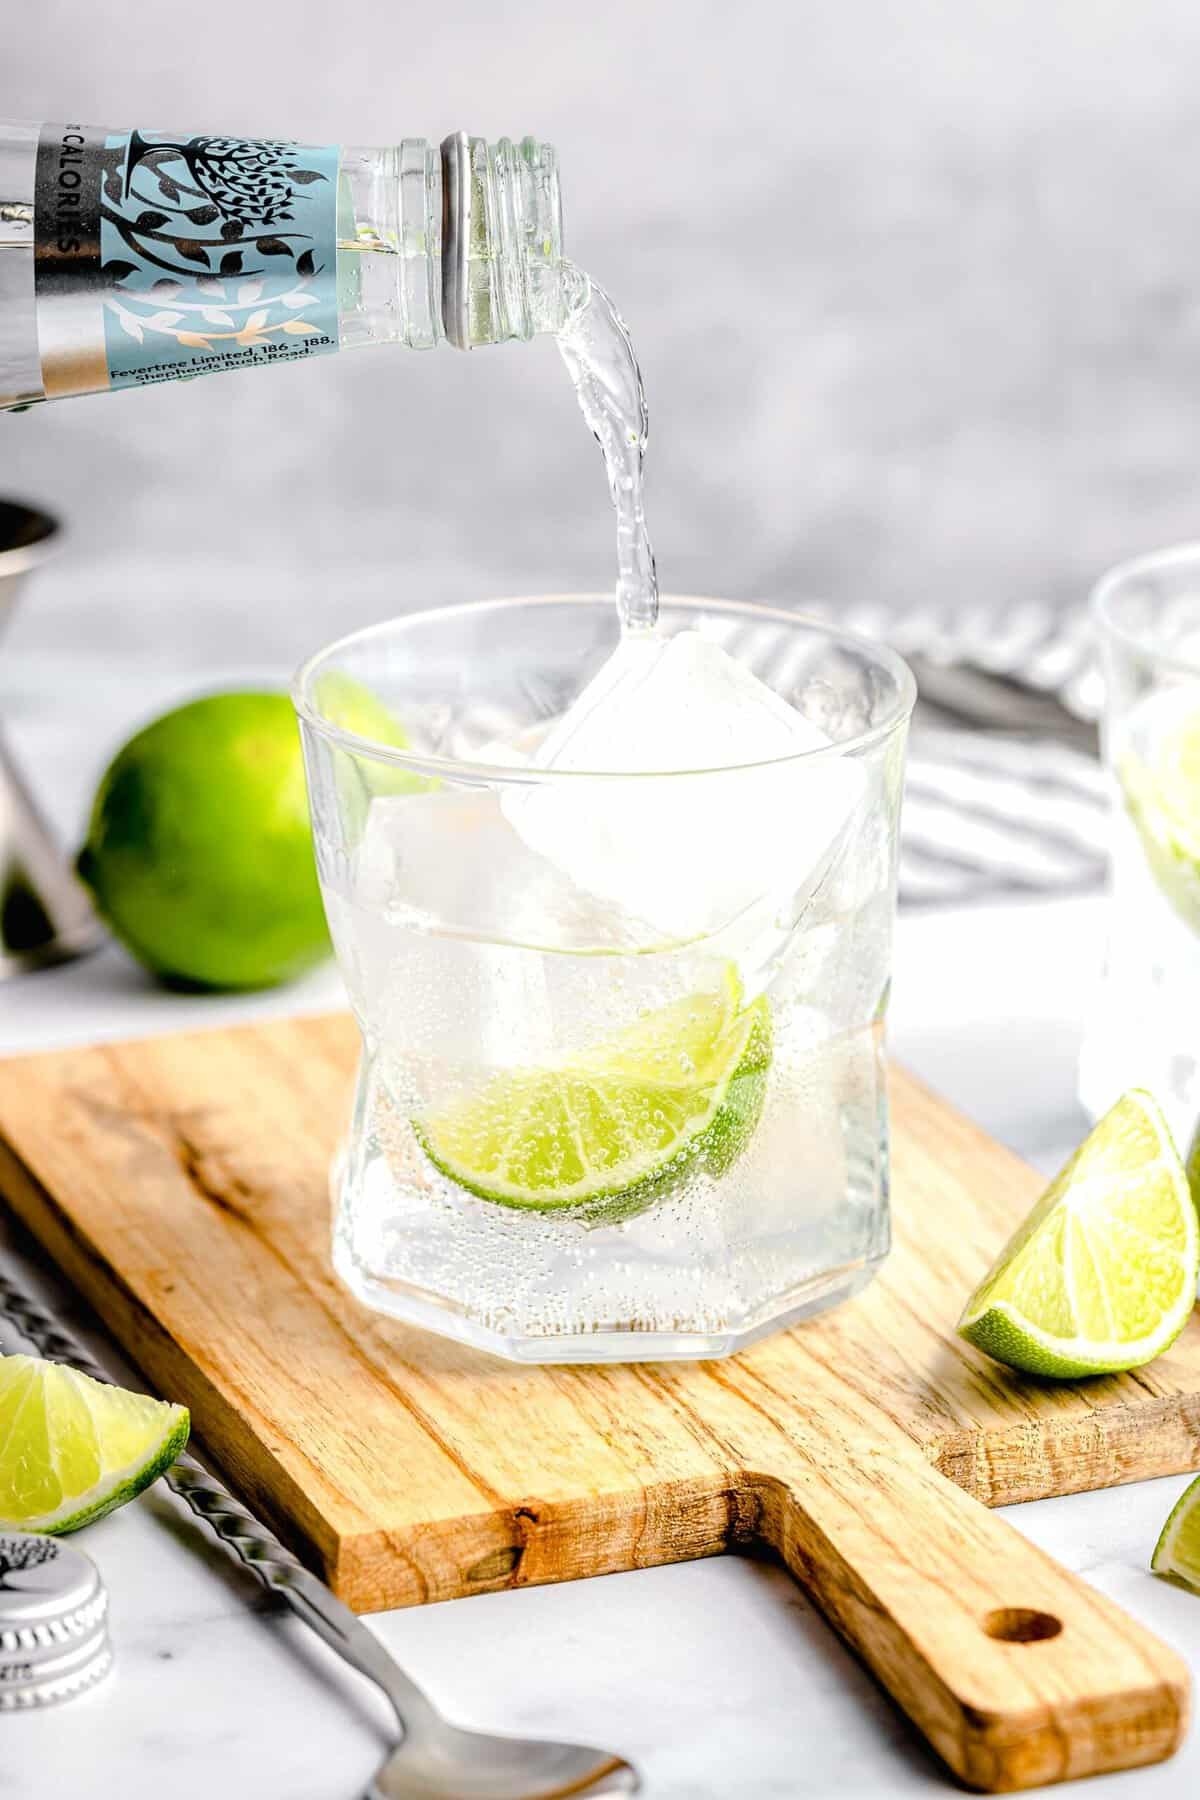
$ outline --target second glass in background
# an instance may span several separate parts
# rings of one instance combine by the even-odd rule
[[[1104,970],[1085,1031],[1079,1078],[1080,1102],[1095,1120],[1131,1086],[1149,1088],[1163,1106],[1179,1144],[1186,1149],[1200,1113],[1200,545],[1183,545],[1115,567],[1096,587],[1092,606],[1106,674],[1105,762],[1111,778],[1111,896]]]

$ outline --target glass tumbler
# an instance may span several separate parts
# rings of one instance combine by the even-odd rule
[[[1200,716],[1200,545],[1182,545],[1121,565],[1101,579],[1092,600],[1106,675],[1105,762],[1111,778],[1110,907],[1104,968],[1085,1031],[1079,1071],[1079,1099],[1096,1119],[1131,1086],[1150,1088],[1164,1108],[1178,1142],[1186,1147],[1200,1112]]]
[[[718,601],[664,600],[659,630],[713,640],[809,721],[806,751],[767,762],[733,762],[735,698],[687,687],[655,712],[648,772],[565,771],[538,767],[538,741],[617,646],[618,624],[610,595],[494,601],[411,615],[352,635],[312,658],[295,682],[321,882],[334,943],[363,1041],[350,1133],[333,1166],[334,1264],[353,1292],[377,1309],[516,1360],[562,1362],[721,1356],[858,1290],[888,1250],[888,1140],[883,1048],[895,899],[896,838],[913,678],[893,653],[779,611]],[[672,772],[673,704],[688,713],[687,743],[713,728],[701,766]]]

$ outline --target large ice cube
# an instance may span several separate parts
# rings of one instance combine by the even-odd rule
[[[719,646],[695,630],[668,638],[630,634],[548,734],[531,758],[535,767],[577,773],[577,779],[509,790],[503,809],[530,849],[559,868],[574,885],[651,924],[667,940],[720,931],[753,907],[794,919],[798,903],[819,884],[864,792],[865,774],[857,761],[838,756],[807,760],[800,754],[829,746],[825,735]],[[588,779],[597,772],[638,774],[639,780]],[[709,771],[670,779],[670,772]]]
[[[488,789],[444,788],[422,793],[373,798],[347,880],[326,894],[338,953],[354,1004],[390,1060],[389,1084],[409,1107],[430,1103],[489,1068],[544,1064],[622,1026],[656,1000],[654,958],[638,954],[654,941],[654,932],[612,905],[583,891],[523,842]],[[562,950],[607,954],[559,955]]]
[[[417,794],[373,798],[351,876],[358,904],[382,913],[388,922],[456,936],[541,949],[637,951],[654,941],[654,928],[582,890],[555,864],[536,853],[506,819],[495,791],[444,788]]]

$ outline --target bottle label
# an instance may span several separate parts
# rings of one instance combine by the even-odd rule
[[[108,133],[76,125],[43,126],[38,145],[35,211],[35,281],[43,378],[47,396],[132,386],[311,356],[338,348],[336,270],[337,146],[308,146],[282,141],[142,132]]]

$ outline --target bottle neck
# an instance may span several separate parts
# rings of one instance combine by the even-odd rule
[[[340,347],[394,342],[412,348],[432,348],[442,340],[442,178],[439,152],[424,139],[413,139],[382,148],[342,147],[339,160],[337,206],[337,293]]]
[[[343,147],[338,163],[337,282],[340,345],[389,342],[427,349],[444,339],[461,350],[531,336],[560,328],[564,314],[561,217],[557,160],[553,147],[527,137],[518,147],[505,138],[494,144],[459,133],[446,139],[439,151],[425,140],[408,140],[382,149]]]
[[[449,342],[462,349],[558,330],[563,321],[562,234],[557,157],[553,147],[527,137],[516,147],[506,138],[493,145],[460,133],[446,139],[441,146],[445,231],[442,249],[444,330]]]

